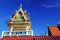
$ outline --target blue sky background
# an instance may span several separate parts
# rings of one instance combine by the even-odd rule
[[[34,32],[35,37],[37,35],[41,35],[41,33],[48,33],[48,28],[47,24],[55,26],[56,24],[57,26],[57,22],[60,22],[60,0],[0,0],[0,37],[1,35],[3,30],[7,30],[8,32],[8,25],[6,24],[8,20],[9,21],[11,16],[14,14],[15,14],[15,10],[18,10],[20,6],[21,2],[23,6],[23,9],[28,11],[29,13],[30,11],[30,18],[32,22],[32,28]]]

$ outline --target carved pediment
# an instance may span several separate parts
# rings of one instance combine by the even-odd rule
[[[29,15],[22,10],[22,7],[20,7],[20,8],[16,13],[15,15],[12,15],[11,21],[28,21],[29,19]]]

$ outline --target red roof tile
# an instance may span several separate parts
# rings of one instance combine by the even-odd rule
[[[49,29],[53,37],[54,36],[60,36],[60,31],[57,26],[49,26]]]

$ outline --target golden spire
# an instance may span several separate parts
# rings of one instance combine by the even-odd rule
[[[20,5],[20,10],[22,7],[22,2]]]

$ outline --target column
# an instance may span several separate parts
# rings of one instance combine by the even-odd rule
[[[13,32],[13,27],[11,27],[9,35],[11,35],[12,30]]]

